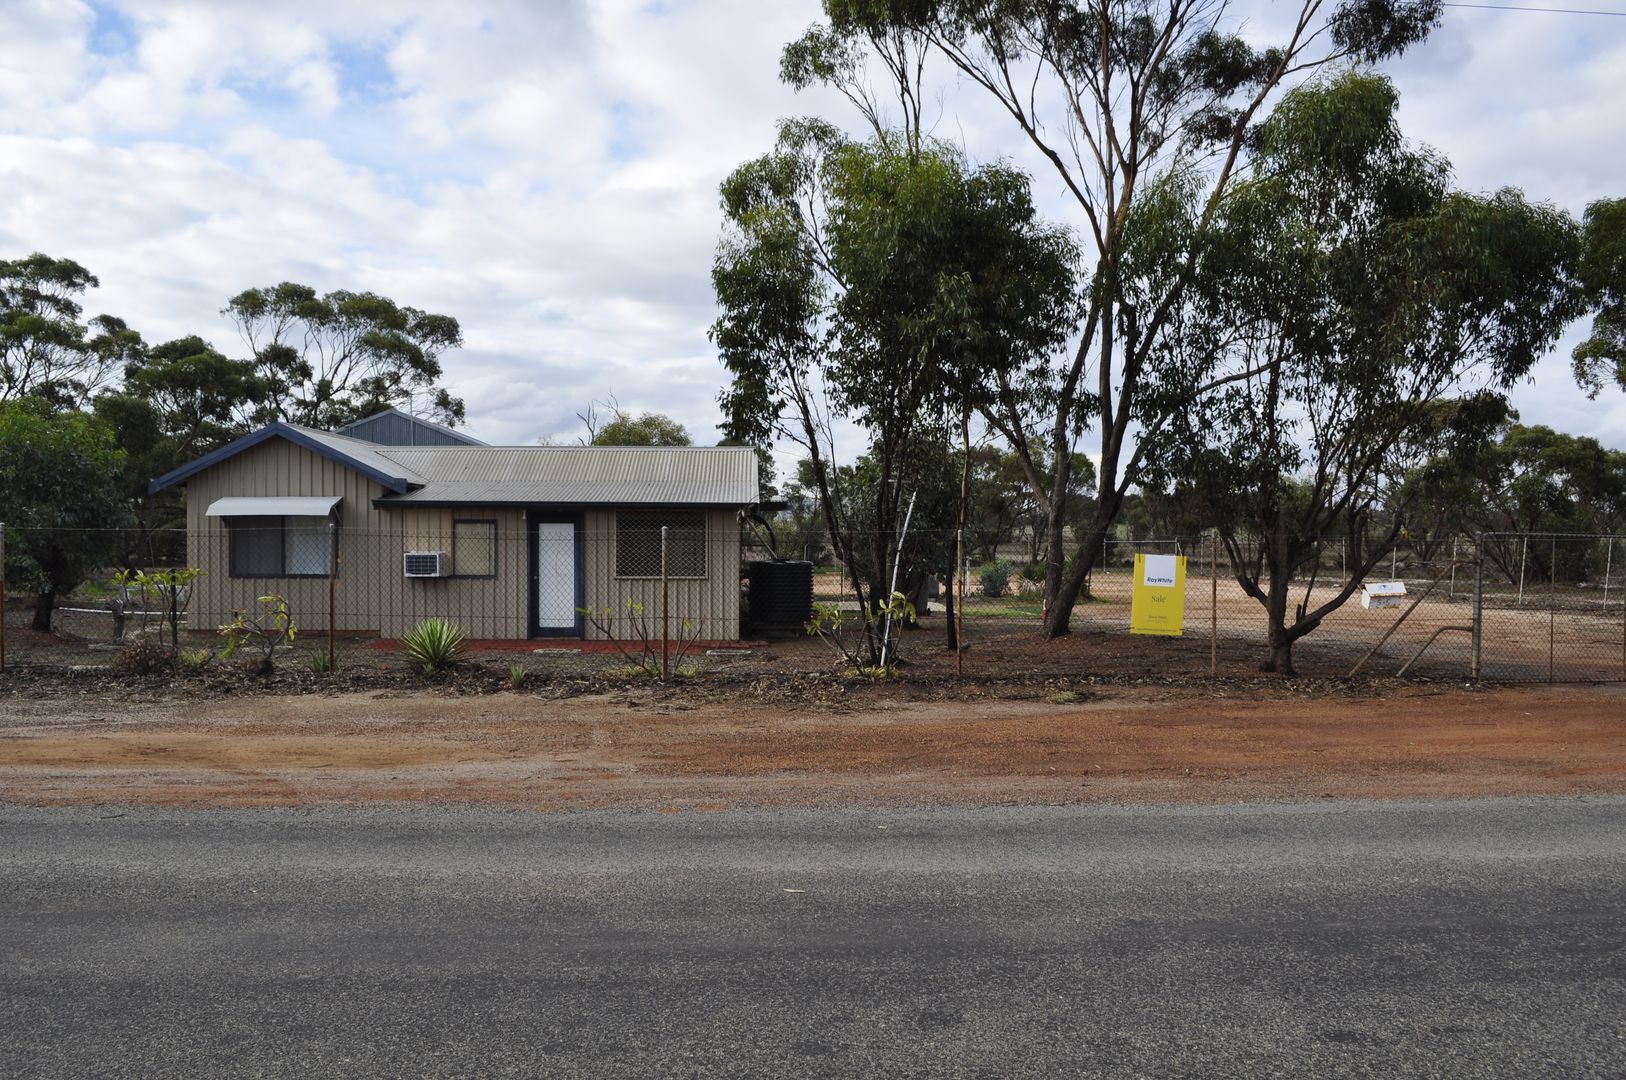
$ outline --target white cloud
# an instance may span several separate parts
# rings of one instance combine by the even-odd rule
[[[435,0],[188,3],[148,0],[96,8],[70,0],[28,0],[8,7],[0,40],[0,253],[41,250],[78,259],[103,279],[90,307],[122,314],[153,340],[194,332],[238,348],[218,309],[239,289],[291,279],[326,288],[370,289],[462,320],[468,347],[447,359],[450,385],[468,399],[471,431],[488,439],[520,442],[577,428],[574,413],[610,391],[628,408],[669,411],[704,441],[713,437],[720,369],[704,336],[713,315],[708,273],[720,222],[716,186],[732,167],[769,147],[778,118],[808,112],[852,119],[828,94],[795,95],[777,82],[779,48],[819,16],[818,0],[765,5],[747,0],[439,3]],[[1616,74],[1626,60],[1626,29],[1543,16],[1539,26],[1499,12],[1469,19],[1452,10],[1440,35],[1397,67],[1408,130],[1452,156],[1467,187],[1515,183],[1576,210],[1626,177],[1626,103]],[[1035,169],[1037,189],[1058,215],[1067,209],[1057,185],[975,90],[946,80],[937,129],[983,160],[1007,155]],[[1626,444],[1626,402],[1581,398],[1558,354],[1518,396],[1525,416]]]

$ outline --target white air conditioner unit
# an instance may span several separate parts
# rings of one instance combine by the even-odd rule
[[[404,577],[409,578],[436,578],[449,577],[451,573],[451,563],[448,553],[441,551],[404,552],[403,561]]]

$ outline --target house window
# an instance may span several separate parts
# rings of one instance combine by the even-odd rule
[[[489,520],[453,520],[453,572],[456,577],[492,578],[496,576],[496,522]]]
[[[330,566],[332,533],[330,519],[323,517],[235,517],[229,519],[230,575],[237,578],[288,577],[326,577]]]
[[[667,543],[667,568],[669,577],[700,578],[706,577],[705,516],[703,512],[663,511],[659,512],[621,512],[616,515],[616,576],[624,578],[658,578],[661,573],[661,528],[669,528]]]

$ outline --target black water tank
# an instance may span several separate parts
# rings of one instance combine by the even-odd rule
[[[803,633],[813,614],[813,563],[805,561],[754,561],[747,564],[746,575],[748,586],[748,618],[754,633],[761,635],[790,635]]]

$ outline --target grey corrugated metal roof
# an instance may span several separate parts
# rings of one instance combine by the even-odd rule
[[[744,506],[758,501],[758,463],[755,451],[748,447],[677,448],[620,447],[529,447],[378,447],[377,453],[422,479],[414,490],[378,500],[378,505],[466,504],[587,505],[691,505]]]
[[[425,479],[408,464],[385,456],[385,451],[395,449],[320,429],[291,424],[286,426],[329,448],[342,457],[347,457],[378,471],[402,478],[410,485],[421,483]]]
[[[334,429],[335,433],[380,445],[397,446],[431,446],[462,445],[483,446],[487,444],[465,433],[392,407]]]

